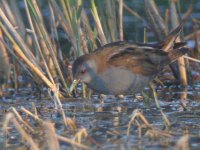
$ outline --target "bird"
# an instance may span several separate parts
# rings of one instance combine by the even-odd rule
[[[74,82],[70,88],[71,92],[73,90],[75,83],[80,81],[86,84],[90,88],[97,93],[109,95],[132,94],[140,92],[153,80],[156,78],[163,69],[163,68],[176,60],[188,52],[188,48],[185,46],[187,42],[175,42],[182,28],[183,24],[182,22],[180,25],[171,32],[166,37],[163,41],[155,43],[140,43],[124,41],[119,41],[110,43],[98,48],[94,51],[88,54],[83,55],[77,58],[74,62],[72,66],[72,73]]]

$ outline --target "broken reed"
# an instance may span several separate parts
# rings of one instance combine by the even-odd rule
[[[35,114],[26,109],[22,107],[19,111],[12,107],[5,117],[5,119],[3,125],[3,131],[5,138],[3,139],[5,139],[4,143],[9,142],[9,139],[7,139],[10,135],[8,129],[11,122],[19,133],[22,138],[23,136],[21,143],[27,143],[24,145],[29,145],[31,149],[37,150],[41,149],[45,149],[60,150],[60,143],[58,142],[61,142],[69,144],[72,148],[89,149],[89,147],[83,144],[82,143],[83,139],[87,138],[88,136],[87,130],[84,128],[82,128],[78,130],[73,127],[76,126],[75,122],[69,118],[68,117],[66,121],[68,122],[67,126],[69,131],[68,132],[71,132],[70,129],[74,129],[74,134],[68,134],[59,135],[56,131],[54,124],[56,124],[54,122],[41,119],[37,114],[37,109],[35,108],[32,109],[36,110]],[[28,118],[32,120],[32,122],[26,121],[29,119],[26,120],[21,116],[19,112],[25,114]],[[67,131],[63,131],[63,133],[65,132],[67,133]],[[42,141],[43,144],[39,143]],[[7,147],[5,146],[5,148],[9,148]],[[69,137],[65,136],[68,135]]]
[[[60,150],[61,144],[63,148],[67,148],[78,149],[76,148],[85,149],[99,148],[104,147],[89,135],[92,133],[88,133],[87,129],[82,127],[78,129],[73,127],[76,126],[76,121],[69,118],[67,118],[68,123],[66,128],[58,129],[55,128],[55,124],[59,122],[55,121],[49,117],[50,120],[45,120],[38,114],[37,109],[33,103],[32,112],[23,107],[17,110],[12,106],[9,111],[5,116],[2,129],[4,138],[3,138],[5,145],[1,145],[5,148],[9,148],[9,145],[6,145],[6,143],[9,143],[10,137],[12,134],[13,130],[17,130],[22,138],[19,138],[19,143],[21,147],[25,146],[35,150],[44,149]],[[163,127],[158,127],[150,123],[141,110],[135,109],[130,116],[130,120],[126,126],[127,128],[126,136],[128,141],[129,136],[136,130],[139,134],[133,136],[138,136],[138,139],[144,138],[142,137],[145,136],[157,142],[162,141],[168,141],[169,145],[172,143],[174,144],[174,140],[178,135],[181,139],[176,142],[176,147],[189,147],[188,143],[191,136],[185,133],[176,132],[171,129],[163,129]],[[125,133],[122,131],[113,129],[106,132],[111,135],[116,136],[122,135]],[[50,110],[45,110],[52,114],[52,109]],[[55,112],[53,109],[53,113],[59,113]],[[62,125],[65,126],[65,124]]]
[[[55,1],[53,0],[47,1],[47,5],[40,1],[36,0],[24,0],[24,9],[25,13],[22,14],[22,10],[19,8],[16,0],[9,0],[7,1],[1,1],[0,14],[0,50],[3,57],[5,58],[0,60],[5,67],[0,70],[3,74],[0,78],[14,81],[15,87],[18,88],[18,76],[23,74],[24,71],[25,73],[32,77],[34,83],[40,87],[44,84],[53,91],[55,91],[57,82],[62,87],[64,96],[71,96],[68,88],[71,83],[71,75],[69,67],[71,60],[76,58],[79,56],[92,51],[99,46],[115,41],[123,40],[124,36],[123,19],[124,13],[122,12],[126,11],[130,13],[140,21],[146,22],[150,22],[150,25],[160,41],[167,33],[168,25],[165,20],[170,17],[163,18],[159,15],[159,11],[154,1],[144,1],[147,12],[149,16],[149,21],[145,21],[145,18],[139,15],[128,7],[123,0],[92,0],[88,1],[80,0],[63,0]],[[59,30],[61,29],[67,39],[64,39],[71,45],[68,49],[68,57],[63,56],[63,45],[61,45],[61,41]],[[183,58],[179,61],[179,66],[180,77],[183,85],[187,84],[186,70],[182,66],[184,61]],[[170,1],[170,13],[176,16],[177,12],[174,1]],[[178,24],[177,17],[170,18],[170,20],[177,23],[172,25],[173,29]],[[42,10],[44,7],[47,14],[49,15],[44,17],[44,13]],[[14,70],[14,77],[9,71]],[[11,59],[7,58],[11,55]]]

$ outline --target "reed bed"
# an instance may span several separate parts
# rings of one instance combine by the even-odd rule
[[[26,82],[23,86],[28,82],[39,87],[38,89],[43,89],[40,87],[46,87],[55,92],[58,83],[62,90],[62,96],[71,97],[71,93],[69,92],[69,88],[72,79],[71,74],[71,61],[83,54],[86,54],[107,43],[124,39],[123,12],[132,14],[131,15],[144,23],[151,22],[148,24],[156,35],[157,40],[162,40],[172,28],[175,28],[179,23],[180,18],[178,12],[181,11],[177,9],[178,3],[174,1],[170,1],[169,6],[166,10],[166,14],[165,19],[161,16],[155,2],[153,1],[144,1],[148,21],[144,21],[146,20],[145,16],[141,16],[125,4],[123,0],[97,1],[92,0],[87,2],[80,0],[77,1],[73,0],[68,2],[64,0],[54,1],[53,0],[47,1],[47,5],[43,2],[37,1],[23,0],[23,8],[19,8],[17,1],[2,1],[0,12],[1,53],[3,57],[0,64],[4,64],[1,70],[2,74],[1,78],[5,86],[8,81],[12,81],[15,88],[19,88],[20,84],[17,78],[25,72],[26,76],[30,76],[33,80]],[[175,78],[179,79],[183,86],[187,86],[187,72],[184,58],[178,59],[179,69],[174,69],[175,64],[171,66]],[[193,8],[189,8],[185,15],[191,14]],[[61,40],[66,40],[65,44],[61,44]],[[47,15],[45,16],[43,9],[45,9]],[[15,72],[11,75],[11,71]],[[87,98],[86,94],[83,95]],[[104,9],[106,11],[100,11]],[[67,53],[62,52],[67,51]]]

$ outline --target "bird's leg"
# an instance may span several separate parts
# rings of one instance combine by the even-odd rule
[[[141,95],[138,95],[137,94],[136,99],[141,100],[142,99],[145,105],[151,104],[150,103],[152,100],[151,96],[145,92],[143,91],[142,90]]]
[[[149,85],[153,92],[154,99],[156,104],[156,106],[159,110],[161,108],[159,103],[158,100],[157,92],[156,92],[154,84],[151,82],[150,81]]]
[[[154,84],[151,82],[150,81],[150,85],[149,83],[151,89],[152,89],[154,97],[154,98],[156,105],[156,106],[159,110],[161,114],[166,128],[168,128],[171,124],[169,120],[165,114],[160,106],[159,101],[158,103],[158,99],[157,92],[156,92]]]

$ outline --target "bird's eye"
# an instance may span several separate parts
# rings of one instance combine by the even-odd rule
[[[81,74],[85,74],[86,70],[87,69],[83,69],[82,71],[81,69]]]

